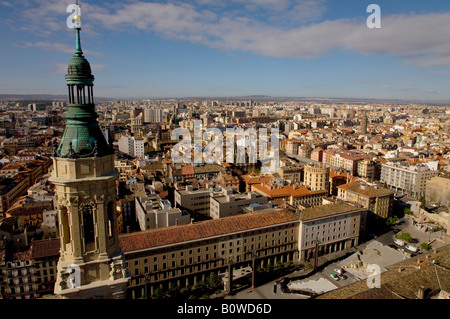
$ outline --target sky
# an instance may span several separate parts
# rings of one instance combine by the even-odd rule
[[[85,56],[90,63],[95,77],[94,92],[96,97],[118,98],[170,98],[266,95],[277,97],[312,97],[398,99],[450,102],[450,1],[444,0],[181,0],[155,1],[130,0],[80,1],[82,18],[81,45]],[[65,73],[75,48],[75,30],[67,27],[66,21],[71,13],[66,11],[72,0],[0,0],[0,94],[66,94]],[[369,28],[366,21],[373,12],[366,12],[369,4],[377,4],[381,10],[381,28]]]

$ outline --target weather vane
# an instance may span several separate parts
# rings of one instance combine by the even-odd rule
[[[77,0],[75,4],[70,4],[67,8],[66,12],[71,12],[71,14],[67,19],[67,27],[73,29],[73,28],[80,29],[81,27],[81,5],[78,0]]]

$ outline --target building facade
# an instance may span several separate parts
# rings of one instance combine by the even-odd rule
[[[337,187],[338,189],[338,198],[344,201],[348,201],[360,204],[374,215],[386,220],[391,215],[393,208],[394,196],[394,192],[383,187],[369,185],[363,181],[357,180]]]
[[[324,165],[319,164],[315,165],[306,165],[304,168],[304,185],[313,191],[324,190],[329,191],[330,188],[329,183],[329,176],[330,168]]]
[[[214,219],[222,218],[244,213],[244,207],[249,206],[252,204],[263,204],[268,203],[268,198],[256,192],[242,193],[238,193],[235,188],[222,188],[221,193],[210,197],[210,216]]]
[[[354,247],[358,245],[361,230],[364,228],[365,210],[349,204],[343,203],[337,203],[308,208],[300,212],[299,235],[298,247],[300,259],[305,260],[309,260],[314,257],[316,251],[319,256]]]
[[[180,226],[146,231],[121,236],[120,240],[131,275],[131,282],[128,292],[128,298],[140,298],[152,296],[156,288],[189,287],[206,278],[211,273],[220,274],[226,272],[230,258],[234,263],[234,268],[241,268],[251,266],[252,262],[252,256],[256,253],[256,265],[262,267],[269,263],[273,265],[279,262],[285,262],[298,260],[297,242],[298,238],[298,214],[291,212],[271,209],[266,211],[241,215]]]
[[[400,193],[404,193],[412,196],[418,198],[425,196],[426,186],[426,181],[438,175],[438,171],[432,170],[427,165],[410,165],[406,163],[394,162],[390,162],[382,164],[381,175],[380,179],[382,183],[385,183],[389,189],[393,190]]]

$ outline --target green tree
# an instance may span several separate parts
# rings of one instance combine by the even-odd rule
[[[426,200],[425,196],[423,196],[418,200],[420,201],[422,206],[420,207],[424,208],[426,205]]]
[[[404,214],[406,215],[410,215],[411,213],[411,209],[409,207],[405,207],[404,210]]]
[[[389,217],[386,221],[386,225],[390,226],[391,225],[395,223],[395,222],[399,220],[400,219],[396,216],[391,216],[393,217]]]
[[[421,243],[420,248],[423,250],[429,250],[431,249],[431,245],[428,245],[430,244],[423,242],[425,243]]]
[[[399,239],[403,240],[407,242],[412,242],[412,237],[410,233],[406,233],[402,232],[403,233],[399,233],[395,236],[398,240]]]

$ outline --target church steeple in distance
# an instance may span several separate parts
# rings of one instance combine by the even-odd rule
[[[75,15],[76,44],[74,55],[69,63],[67,73],[65,77],[68,89],[68,112],[66,116],[66,128],[60,144],[56,151],[55,156],[71,158],[96,157],[113,154],[114,150],[107,142],[98,124],[97,120],[98,116],[95,110],[93,87],[94,77],[92,74],[90,64],[84,56],[81,47],[81,16]]]

